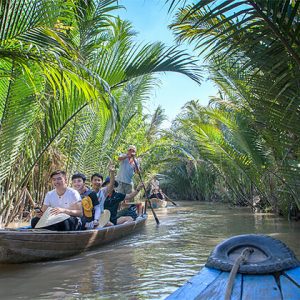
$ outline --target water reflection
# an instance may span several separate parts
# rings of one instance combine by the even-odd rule
[[[140,299],[163,299],[193,275],[198,272],[205,262],[210,252],[216,244],[228,237],[239,234],[252,233],[265,233],[280,239],[289,245],[299,258],[300,254],[299,223],[289,223],[270,214],[261,214],[253,215],[248,209],[230,209],[223,205],[191,203],[180,203],[180,207],[158,210],[157,214],[161,224],[158,228],[151,216],[145,229],[139,233],[93,251],[65,260],[43,263],[0,266],[0,299],[7,299]]]

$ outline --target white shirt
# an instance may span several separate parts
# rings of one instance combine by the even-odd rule
[[[107,186],[105,187],[100,189],[98,193],[97,194],[99,201],[101,212],[101,214],[104,210],[104,204],[106,197],[107,199],[108,192],[108,188]]]
[[[73,204],[77,202],[81,201],[81,197],[78,191],[75,190],[69,187],[67,187],[66,192],[61,196],[58,195],[55,189],[47,193],[44,201],[44,205],[54,208],[59,207],[68,209]]]

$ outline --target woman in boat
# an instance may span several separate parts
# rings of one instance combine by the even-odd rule
[[[45,227],[44,228],[49,230],[62,231],[68,231],[77,230],[79,225],[79,221],[77,217],[79,217],[82,215],[82,211],[81,198],[79,193],[75,190],[67,186],[67,182],[66,175],[65,171],[59,170],[52,172],[50,176],[54,189],[46,194],[45,200],[43,205],[41,209],[36,210],[36,216],[31,220],[31,224],[32,228],[34,228],[44,213],[49,207],[52,208],[50,214],[53,215],[58,215],[62,213],[66,214],[70,216],[69,218],[61,222]]]
[[[123,224],[123,223],[135,220],[138,216],[136,212],[136,206],[132,205],[128,208],[123,210],[118,213],[118,208],[120,203],[124,201],[128,201],[133,199],[139,192],[142,188],[142,184],[140,184],[135,191],[132,192],[128,194],[119,193],[114,190],[110,193],[108,195],[106,199],[105,198],[104,208],[109,210],[111,214],[110,220],[111,224],[108,225],[116,225]],[[111,182],[111,181],[110,177],[107,177],[103,184],[104,187]],[[118,185],[118,182],[114,180],[114,185],[117,189]],[[130,207],[135,207],[135,209],[131,209]]]
[[[95,228],[99,225],[99,221],[101,212],[100,204],[96,192],[93,191],[86,186],[86,176],[81,173],[77,173],[72,176],[72,185],[74,189],[78,191],[81,197],[82,201],[83,215],[81,218],[81,225],[80,229],[84,230],[87,229],[91,229]]]

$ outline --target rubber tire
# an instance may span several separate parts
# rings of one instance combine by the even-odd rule
[[[234,262],[229,258],[229,254],[237,248],[253,247],[258,249],[264,253],[267,257],[266,259],[259,262],[240,265],[239,271],[237,272],[244,274],[269,274],[286,270],[300,266],[300,263],[297,259],[292,251],[282,242],[269,236],[265,235],[247,234],[249,235],[241,235],[230,238],[217,245],[210,255],[206,263],[206,267],[218,269],[222,271],[230,272],[233,266]]]

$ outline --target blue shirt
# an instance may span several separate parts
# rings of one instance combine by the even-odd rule
[[[132,179],[136,168],[135,167],[135,163],[133,162],[132,164],[130,163],[128,158],[125,159],[121,161],[119,171],[117,177],[116,176],[117,181],[129,184],[131,184],[133,183]]]

